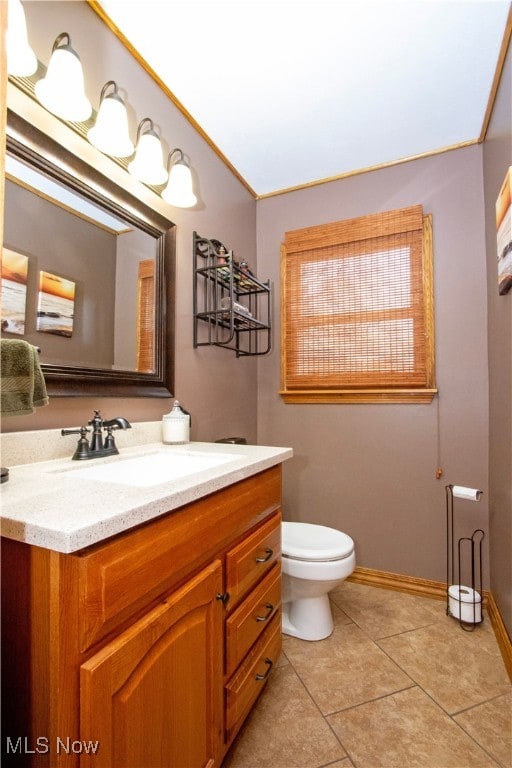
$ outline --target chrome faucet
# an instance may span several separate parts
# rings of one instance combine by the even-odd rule
[[[91,431],[87,427],[83,426],[77,429],[61,429],[61,435],[81,434],[74,454],[72,460],[85,460],[119,454],[112,431],[116,429],[126,429],[131,428],[131,424],[123,417],[116,417],[110,420],[104,421],[99,410],[95,410],[93,418],[87,424],[92,427],[92,434],[90,444],[87,438],[87,434]],[[103,430],[107,431],[104,437]]]

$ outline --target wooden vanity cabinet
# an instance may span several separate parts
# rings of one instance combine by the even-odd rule
[[[74,554],[65,554],[2,539],[2,585],[4,604],[2,619],[2,664],[9,672],[3,686],[3,755],[4,765],[112,768],[217,768],[262,688],[280,652],[280,522],[281,466],[275,466],[132,530]]]
[[[101,745],[97,755],[84,756],[80,764],[106,768],[117,766],[216,766],[222,738],[222,615],[216,596],[222,588],[221,562],[217,560],[161,602],[146,615],[81,666],[80,671],[80,728],[82,740]]]

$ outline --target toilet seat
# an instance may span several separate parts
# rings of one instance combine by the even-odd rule
[[[341,531],[324,526],[314,524],[291,522],[293,523],[282,522],[282,557],[305,561],[324,562],[344,559],[350,557],[354,551],[354,542],[350,537]]]

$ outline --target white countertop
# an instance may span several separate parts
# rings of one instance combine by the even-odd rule
[[[278,464],[292,457],[292,448],[195,442],[184,445],[165,445],[159,442],[120,449],[120,454],[112,457],[83,461],[73,461],[69,458],[9,466],[9,480],[0,486],[0,495],[2,508],[1,531],[3,536],[33,545],[65,553],[75,552],[182,506]],[[162,454],[169,455],[171,463],[174,453],[176,462],[185,460],[183,454],[193,454],[195,459],[206,454],[229,458],[225,463],[153,485],[137,485],[137,472],[129,482],[88,478],[86,469],[103,465],[113,465],[123,461],[155,454],[159,454],[154,463],[163,462]],[[144,459],[143,464],[152,460]]]

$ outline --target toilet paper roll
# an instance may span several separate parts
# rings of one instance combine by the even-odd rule
[[[483,492],[481,490],[459,486],[454,485],[452,488],[452,493],[453,497],[464,499],[472,501],[479,501],[481,496]]]
[[[449,611],[451,616],[468,623],[480,623],[482,619],[481,597],[479,593],[468,586],[460,585],[451,585],[448,590],[449,596]]]

